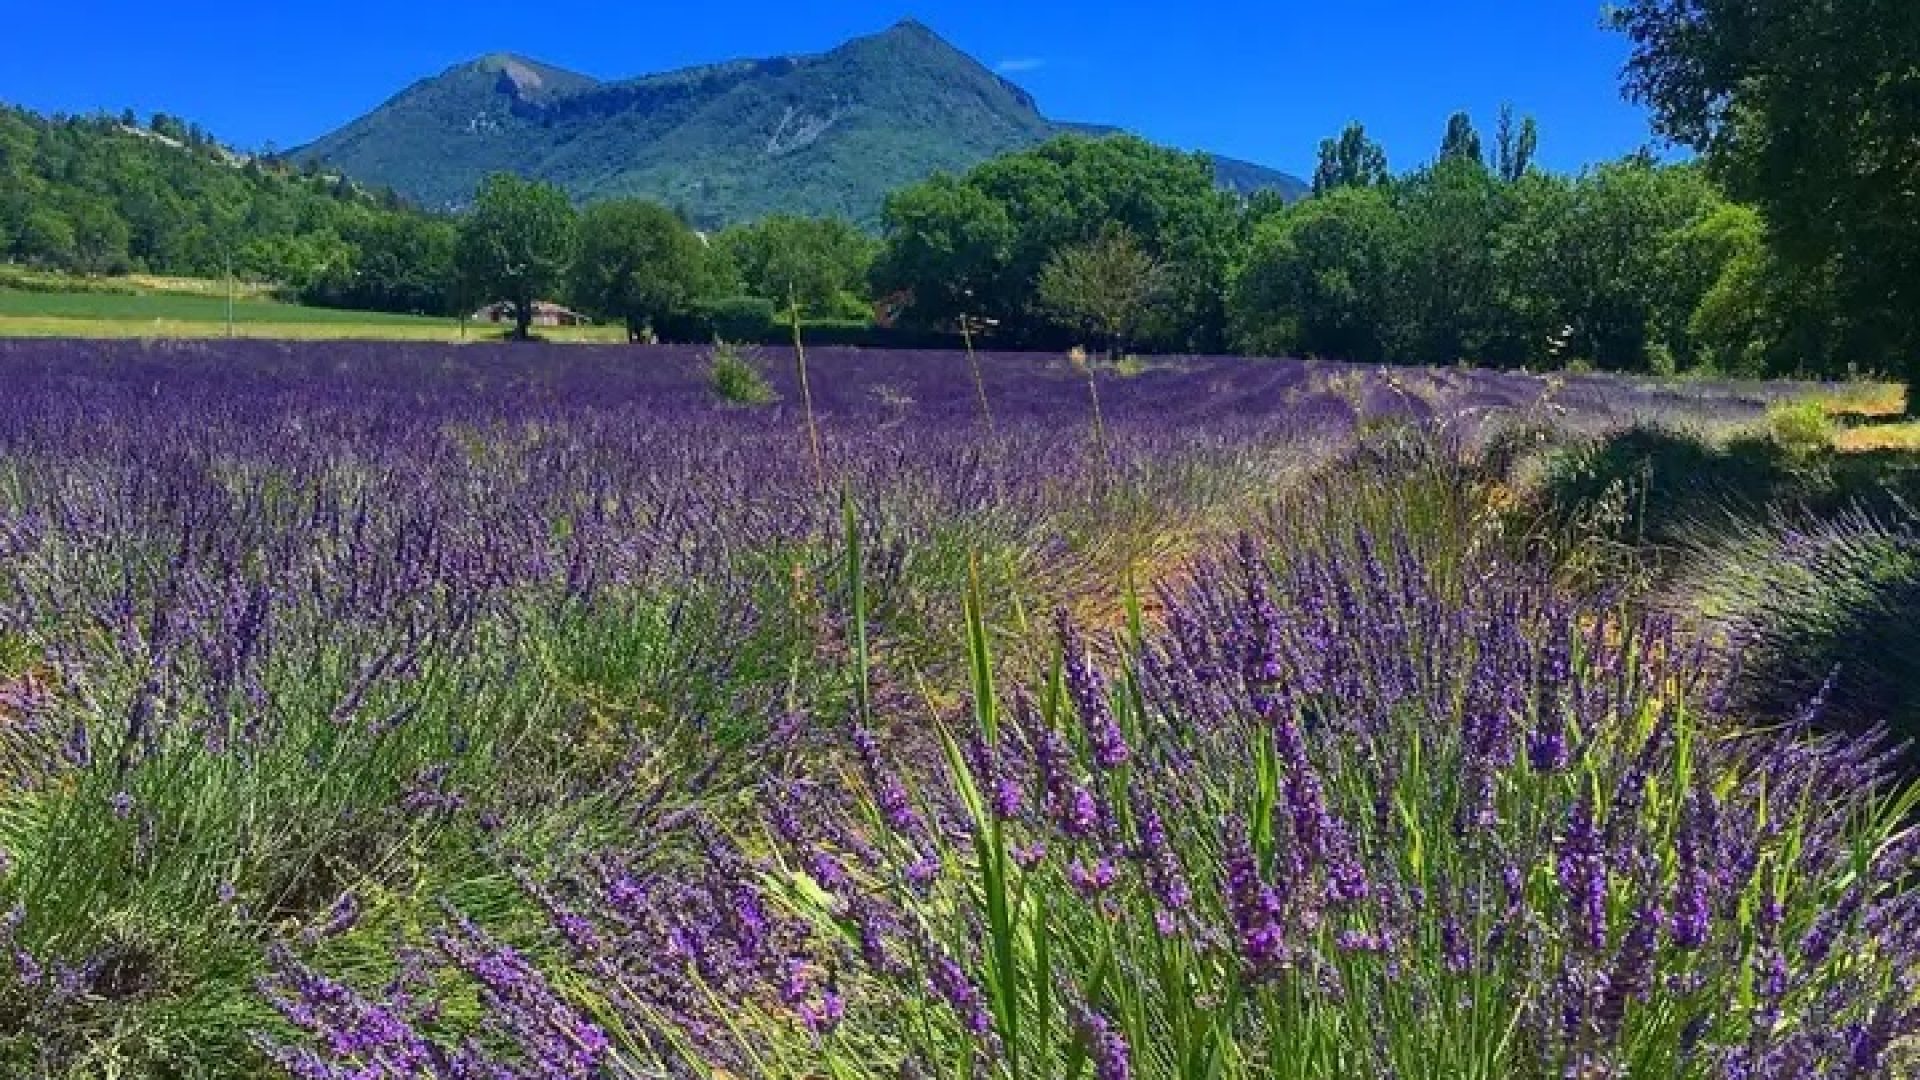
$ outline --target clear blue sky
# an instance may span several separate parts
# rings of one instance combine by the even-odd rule
[[[163,111],[181,116],[244,148],[297,146],[365,112],[415,80],[487,52],[512,51],[606,79],[725,59],[819,51],[911,16],[1030,90],[1053,118],[1117,124],[1171,145],[1215,151],[1310,175],[1318,140],[1359,118],[1385,143],[1396,170],[1432,157],[1451,110],[1470,109],[1490,136],[1498,104],[1506,100],[1541,120],[1543,163],[1564,170],[1629,153],[1652,139],[1644,114],[1620,98],[1618,76],[1626,52],[1622,39],[1600,28],[1600,0],[1265,0],[1110,0],[841,0],[719,0],[690,4],[648,0],[525,3],[338,0],[324,4],[186,0],[155,7],[129,0],[18,0],[5,18],[10,46],[0,70],[0,99],[44,111]]]

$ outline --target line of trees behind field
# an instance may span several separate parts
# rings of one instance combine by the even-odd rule
[[[562,292],[590,312],[676,339],[779,337],[794,301],[815,328],[861,330],[873,311],[889,326],[856,338],[881,343],[950,335],[965,321],[993,347],[1062,348],[1079,342],[1139,351],[1316,355],[1370,362],[1771,376],[1902,372],[1902,357],[1871,335],[1830,276],[1778,256],[1762,212],[1726,196],[1703,165],[1663,163],[1644,153],[1568,176],[1537,168],[1535,125],[1506,113],[1489,139],[1464,114],[1450,118],[1432,161],[1396,176],[1382,150],[1357,123],[1323,145],[1312,197],[1290,205],[1272,196],[1240,200],[1215,188],[1207,160],[1126,137],[1066,137],[904,189],[887,200],[879,239],[840,223],[781,217],[703,238],[662,207],[632,200],[595,205],[576,217],[558,189],[505,177],[491,179],[465,225],[464,253],[494,249],[511,216],[500,207],[545,205],[547,254],[518,250],[511,265],[547,267],[539,282],[510,282],[460,259],[470,289],[512,297]]]
[[[1319,355],[1372,362],[1774,375],[1901,371],[1900,360],[1829,274],[1781,256],[1762,211],[1726,196],[1705,167],[1637,156],[1566,177],[1536,167],[1537,129],[1507,113],[1486,139],[1465,114],[1450,118],[1431,161],[1398,174],[1360,124],[1323,143],[1312,197],[1290,205],[1271,195],[1244,200],[1216,189],[1207,160],[1126,137],[1066,137],[900,190],[887,200],[878,237],[840,221],[779,216],[705,235],[659,204],[622,199],[577,209],[557,187],[503,176],[489,178],[460,218],[426,214],[338,177],[230,154],[202,132],[165,117],[42,118],[22,110],[0,110],[0,258],[93,273],[234,274],[277,283],[294,299],[330,306],[449,315],[483,302],[557,299],[630,328],[636,338],[760,340],[778,338],[796,307],[813,335],[876,344],[948,341],[964,319],[990,347],[1060,348],[1079,343],[1142,351]]]
[[[990,320],[1012,341],[1055,344],[1062,330],[1098,326],[1124,344],[1159,350],[1314,354],[1373,362],[1548,368],[1579,364],[1635,373],[1710,370],[1749,375],[1828,374],[1895,363],[1849,341],[1839,297],[1819,276],[1797,273],[1771,255],[1766,224],[1755,208],[1729,201],[1701,165],[1663,164],[1644,154],[1568,176],[1543,172],[1533,161],[1538,136],[1532,125],[1503,115],[1495,139],[1483,141],[1468,116],[1451,119],[1434,160],[1401,175],[1390,172],[1384,151],[1356,124],[1322,146],[1314,197],[1289,205],[1262,197],[1242,205],[1212,190],[1203,162],[1133,140],[1064,140],[989,163],[960,178],[938,178],[895,195],[885,210],[886,238],[873,275],[877,287],[912,290],[911,319],[951,319],[964,312]],[[1141,282],[1126,318],[1089,319],[1062,294],[1074,267],[1105,266],[1110,301],[1129,292],[1115,266],[1131,260]]]

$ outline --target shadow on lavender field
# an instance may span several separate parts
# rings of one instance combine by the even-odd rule
[[[1915,546],[1894,488],[1868,519],[1852,494],[1815,505],[1819,529],[1774,521],[1785,487],[1765,486],[1712,536],[1675,531],[1671,559],[1604,512],[1642,450],[1682,467],[1670,501],[1691,507],[1710,467],[1768,469],[1767,410],[1813,389],[1190,357],[1092,371],[1061,356],[810,350],[806,391],[791,350],[737,354],[770,392],[723,401],[709,349],[0,343],[0,936],[0,1060],[12,1074],[53,1077],[1164,1077],[1901,1075],[1920,1014],[1920,836],[1882,740],[1825,735],[1819,708],[1899,709],[1903,674],[1756,695],[1730,639],[1772,642],[1775,672],[1878,646],[1815,618],[1819,638],[1752,604],[1770,579],[1712,569],[1798,558],[1800,592],[1845,615],[1861,581],[1889,619],[1914,609]],[[1645,574],[1596,575],[1600,544],[1644,558]],[[1672,449],[1648,425],[1697,430],[1698,445]]]

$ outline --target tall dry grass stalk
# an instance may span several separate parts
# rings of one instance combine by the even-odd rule
[[[790,319],[799,383],[802,395],[805,420],[811,454],[815,469],[817,486],[824,491],[828,487],[823,450],[812,400],[802,333],[800,311],[796,296],[790,293]]]

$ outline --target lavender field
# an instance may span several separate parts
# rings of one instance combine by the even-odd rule
[[[1752,694],[1741,637],[1715,636],[1711,619],[1775,579],[1727,575],[1695,549],[1655,574],[1618,521],[1646,501],[1602,476],[1571,510],[1619,432],[1681,431],[1768,448],[1770,416],[1822,387],[1155,357],[1089,368],[1059,355],[813,350],[745,353],[757,393],[723,394],[711,349],[0,342],[0,1075],[27,1077],[590,1080],[654,1078],[1905,1077],[1920,1067],[1920,804],[1868,695],[1809,660],[1812,685]],[[1747,566],[1793,563],[1816,582],[1835,553],[1920,568],[1920,531],[1864,510],[1829,529],[1779,533],[1762,514],[1737,538]],[[1713,608],[1674,603],[1671,581],[1713,584]]]

